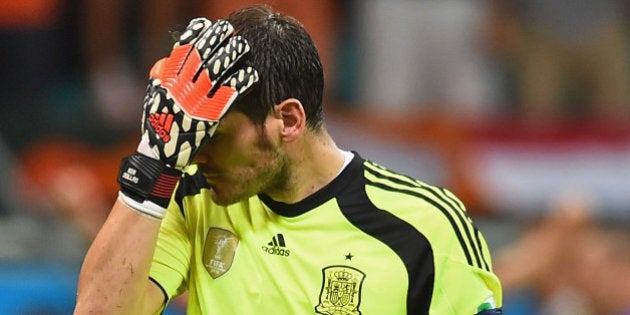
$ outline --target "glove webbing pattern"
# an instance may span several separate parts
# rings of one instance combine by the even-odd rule
[[[199,145],[205,138],[210,136],[209,131],[213,130],[212,127],[217,123],[212,121],[201,121],[192,119],[186,115],[174,101],[167,90],[160,86],[155,84],[158,80],[151,80],[149,87],[149,93],[150,97],[145,101],[145,110],[143,118],[142,131],[147,137],[150,147],[158,158],[170,167],[178,167],[182,168],[189,163],[193,154],[191,150]],[[164,120],[151,121],[153,115],[163,116]]]

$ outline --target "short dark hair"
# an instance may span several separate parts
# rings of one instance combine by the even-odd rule
[[[268,114],[273,110],[273,106],[289,98],[296,98],[302,103],[306,116],[307,126],[314,130],[319,130],[323,125],[323,112],[322,103],[324,84],[322,64],[316,47],[311,38],[300,22],[293,18],[274,11],[268,5],[257,5],[244,8],[232,13],[227,19],[234,27],[236,34],[243,36],[250,44],[251,50],[244,63],[253,67],[259,72],[260,83],[248,93],[233,104],[233,109],[242,112],[256,124],[263,124]]]

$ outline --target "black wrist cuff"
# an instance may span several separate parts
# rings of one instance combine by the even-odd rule
[[[121,188],[121,192],[132,199],[141,203],[148,200],[164,208],[168,206],[174,189],[181,177],[182,172],[178,170],[168,167],[162,162],[139,153],[135,153],[122,160],[117,180]]]

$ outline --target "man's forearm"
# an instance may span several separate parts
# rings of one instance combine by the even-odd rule
[[[76,314],[109,313],[140,314],[148,310],[156,311],[164,298],[147,293],[149,271],[156,244],[161,221],[144,216],[129,208],[120,201],[116,201],[108,218],[89,249],[82,267],[79,278]]]

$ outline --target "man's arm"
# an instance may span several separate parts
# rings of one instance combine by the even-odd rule
[[[226,21],[218,21],[214,24],[203,17],[192,20],[172,49],[170,56],[157,62],[150,73],[150,81],[144,101],[142,136],[137,152],[123,159],[118,176],[118,182],[121,188],[118,198],[107,220],[88,251],[79,278],[78,298],[75,312],[79,314],[90,313],[142,314],[157,312],[163,303],[164,295],[159,287],[148,279],[158,237],[161,220],[166,214],[171,197],[184,169],[190,162],[201,144],[212,136],[219,121],[238,97],[258,81],[258,73],[252,67],[234,68],[239,60],[249,52],[250,48],[246,40],[240,36],[235,36],[233,27]]]
[[[159,310],[165,299],[161,290],[156,284],[149,280],[149,272],[161,221],[142,215],[126,206],[122,201],[116,201],[106,222],[96,237],[87,254],[80,273],[79,279],[77,301],[75,314],[108,313],[112,312],[124,314],[154,314]]]

